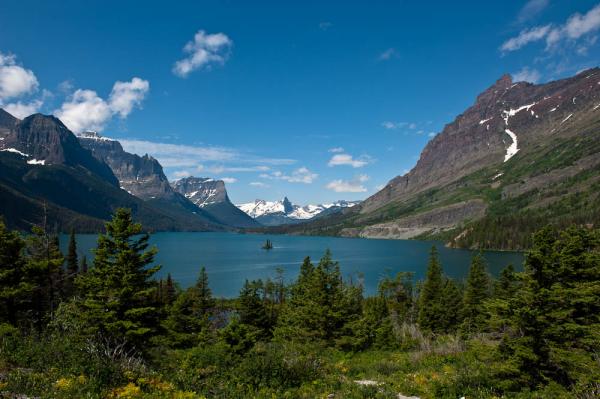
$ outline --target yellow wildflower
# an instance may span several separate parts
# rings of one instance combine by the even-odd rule
[[[131,382],[126,385],[126,386],[114,389],[111,393],[110,397],[113,398],[126,399],[139,397],[142,393],[140,387]]]
[[[67,390],[71,388],[72,386],[72,380],[69,378],[60,378],[54,383],[54,387],[57,389],[62,390]]]

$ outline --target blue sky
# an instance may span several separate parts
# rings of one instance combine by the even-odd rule
[[[231,199],[239,203],[259,198],[273,200],[285,195],[298,204],[366,198],[392,178],[411,169],[429,139],[474,101],[475,97],[504,73],[511,73],[517,80],[542,82],[568,76],[599,64],[600,3],[596,0],[560,1],[547,0],[470,2],[348,1],[255,2],[241,1],[140,2],[3,0],[0,4],[0,105],[21,117],[36,111],[57,114],[73,130],[93,129],[122,141],[128,151],[152,154],[162,162],[170,179],[189,174],[226,179]]]

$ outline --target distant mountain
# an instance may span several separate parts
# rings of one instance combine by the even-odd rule
[[[415,167],[409,172],[393,179],[380,191],[346,212],[321,219],[288,231],[298,233],[387,238],[431,238],[444,239],[452,246],[480,248],[516,249],[529,247],[531,232],[548,223],[563,226],[571,224],[599,225],[600,219],[600,68],[594,68],[580,73],[573,77],[538,85],[522,82],[513,82],[509,75],[504,76],[478,96],[474,104],[450,123],[426,145]]]
[[[170,208],[144,202],[119,188],[119,181],[108,165],[82,146],[77,138],[56,117],[37,114],[28,117],[21,121],[0,109],[0,197],[0,213],[10,227],[29,230],[34,223],[39,225],[45,217],[52,227],[62,231],[74,228],[80,231],[100,231],[104,223],[118,207],[131,208],[136,219],[150,230],[218,230],[224,228],[206,217],[188,212],[178,212]]]
[[[224,181],[208,178],[203,178],[190,176],[185,178],[180,179],[172,183],[173,189],[180,194],[202,209],[207,212],[226,225],[243,228],[250,227],[256,227],[260,225],[259,223],[232,204],[227,194]]]
[[[300,223],[326,215],[338,212],[342,209],[351,207],[359,203],[359,201],[338,201],[333,203],[303,206],[292,204],[286,196],[283,200],[277,201],[254,200],[254,202],[236,205],[240,209],[263,225],[268,226],[273,226]]]

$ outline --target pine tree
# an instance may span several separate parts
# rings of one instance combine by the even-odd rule
[[[575,382],[580,386],[590,386],[600,380],[600,372],[595,355],[600,352],[600,230],[573,227],[559,234],[548,226],[536,233],[533,238],[533,246],[526,256],[525,269],[521,276],[522,283],[515,296],[508,301],[508,314],[506,322],[509,329],[500,348],[509,365],[513,367],[512,378],[517,386],[528,385],[532,387],[554,381],[570,388]]]
[[[74,293],[74,282],[79,270],[77,250],[77,245],[74,230],[71,230],[69,241],[68,249],[66,259],[66,273],[64,287],[66,297],[72,296]]]
[[[158,314],[154,299],[156,283],[152,278],[161,266],[148,267],[154,262],[154,257],[157,251],[153,248],[148,250],[149,235],[142,232],[142,225],[133,222],[130,210],[120,208],[115,213],[111,221],[106,223],[106,233],[99,236],[92,269],[77,279],[80,290],[84,295],[82,302],[82,315],[89,333],[99,333],[110,338],[124,342],[139,349],[143,348],[147,338],[154,334],[158,323]]]
[[[164,303],[168,305],[172,304],[174,300],[175,300],[177,295],[177,291],[176,289],[170,273],[168,273],[166,281],[164,287],[163,296],[164,294]]]
[[[463,298],[462,291],[455,281],[449,278],[445,278],[444,285],[442,292],[441,300],[444,305],[444,310],[440,318],[441,322],[438,329],[438,332],[452,333],[456,331],[462,320],[462,314]]]
[[[27,277],[25,267],[25,259],[23,255],[23,250],[25,246],[25,242],[16,231],[9,231],[2,220],[0,220],[0,323],[5,322],[16,325],[22,315],[21,312],[25,310],[31,298],[34,287]]]
[[[177,297],[168,311],[168,316],[164,323],[165,328],[168,334],[170,345],[177,348],[191,347],[199,343],[203,333],[207,330],[210,324],[210,317],[215,306],[215,302],[209,287],[208,277],[204,267],[202,267],[196,284],[183,292]]]
[[[88,270],[87,257],[84,255],[81,260],[81,263],[79,268],[80,272],[80,273],[84,274],[88,272]]]
[[[438,256],[437,248],[433,246],[430,253],[430,258],[425,280],[422,286],[419,296],[419,305],[418,324],[424,331],[437,332],[441,332],[445,330],[446,323],[444,319],[445,306],[443,299],[444,280],[442,267],[439,261]]]
[[[243,287],[240,292],[238,312],[241,323],[253,326],[259,329],[263,337],[267,337],[270,336],[272,327],[262,296],[263,288],[263,283],[261,280],[251,281],[246,280]]]
[[[507,299],[513,297],[519,287],[519,283],[517,275],[512,264],[510,264],[502,270],[499,276],[494,285],[494,298]]]
[[[46,230],[45,224],[43,227],[35,226],[32,229],[32,234],[28,236],[26,242],[27,260],[26,273],[29,277],[29,282],[35,286],[33,291],[31,315],[30,320],[37,328],[40,332],[47,322],[53,318],[54,313],[61,299],[61,294],[64,288],[64,272],[62,267],[64,262],[64,258],[59,248],[58,236],[49,234]]]
[[[487,273],[485,265],[485,260],[480,252],[473,257],[467,279],[463,303],[463,322],[461,326],[462,333],[469,334],[482,331],[487,323],[487,318],[485,310],[484,303],[490,296],[490,279]]]
[[[313,268],[308,258],[304,261],[299,278],[291,289],[291,294],[289,299],[282,308],[276,332],[276,336],[280,339],[311,340],[323,340],[331,343],[345,334],[344,328],[347,324],[360,318],[362,306],[362,287],[347,285],[343,282],[338,262],[332,261],[331,252],[327,250],[317,266]]]

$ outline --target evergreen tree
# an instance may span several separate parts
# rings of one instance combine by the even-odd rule
[[[502,270],[499,276],[494,285],[494,297],[502,299],[507,299],[513,297],[518,289],[519,285],[518,277],[516,273],[512,264],[510,264]]]
[[[130,210],[120,208],[116,212],[111,221],[106,223],[106,233],[99,236],[94,259],[94,267],[77,279],[81,291],[84,295],[82,302],[82,316],[90,333],[100,333],[113,339],[123,341],[139,349],[143,348],[147,338],[155,333],[158,322],[157,318],[158,314],[153,298],[156,290],[156,281],[151,278],[160,269],[160,265],[149,267],[153,262],[157,250],[153,248],[148,250],[149,235],[142,232],[142,225],[133,222]]]
[[[443,290],[442,291],[441,300],[444,305],[444,309],[440,319],[440,324],[438,327],[437,331],[440,332],[450,333],[456,331],[462,319],[461,317],[463,301],[462,290],[453,279],[445,278]]]
[[[600,353],[600,231],[573,227],[559,234],[548,226],[533,236],[533,246],[526,256],[525,270],[521,277],[522,285],[513,298],[508,301],[508,314],[507,323],[510,327],[500,348],[513,372],[512,378],[517,386],[528,385],[532,387],[554,381],[568,387],[576,383],[590,386],[600,380],[600,372],[595,354]]]
[[[32,300],[31,314],[29,320],[40,330],[53,316],[54,312],[59,304],[64,287],[64,272],[62,267],[64,262],[64,258],[59,248],[58,236],[49,234],[44,227],[34,226],[32,229],[32,234],[27,237],[26,244],[27,260],[26,273],[30,283],[34,285]]]
[[[66,273],[64,287],[66,297],[74,295],[74,282],[79,270],[78,258],[77,251],[77,245],[74,230],[71,230],[69,241],[68,249],[66,258]]]
[[[439,261],[437,249],[434,245],[430,253],[430,258],[425,280],[422,286],[419,296],[419,305],[418,324],[424,331],[437,332],[441,332],[445,330],[446,326],[444,319],[444,314],[446,310],[443,300],[443,290],[445,285],[442,267]]]
[[[20,314],[26,307],[31,298],[34,287],[28,279],[26,275],[25,266],[25,259],[23,255],[23,250],[25,246],[25,242],[16,231],[9,231],[2,220],[0,220],[0,323],[7,322],[13,325],[17,324],[21,314]]]
[[[202,332],[206,331],[210,324],[210,317],[215,306],[215,301],[211,293],[209,286],[208,277],[204,267],[202,267],[199,277],[195,285],[189,288],[183,292],[177,297],[168,311],[168,316],[164,323],[164,325],[168,333],[171,346],[180,348],[193,346],[199,343],[202,336]]]
[[[260,280],[250,282],[246,280],[243,287],[240,292],[238,311],[240,323],[253,326],[260,330],[263,337],[267,337],[270,336],[272,327],[262,296],[263,288],[263,282]]]
[[[463,311],[463,321],[461,329],[465,334],[475,333],[483,330],[487,322],[487,318],[485,310],[484,303],[490,296],[490,279],[487,273],[485,265],[485,260],[480,252],[473,257],[467,278],[466,287],[464,292]]]
[[[332,342],[345,334],[344,329],[347,323],[358,320],[361,314],[362,298],[362,287],[347,285],[342,281],[339,264],[332,260],[331,253],[328,249],[314,269],[308,258],[304,260],[299,278],[291,289],[291,296],[283,307],[276,334],[281,339],[313,340],[314,339]]]
[[[81,260],[81,263],[79,268],[80,272],[80,273],[84,274],[88,272],[88,270],[87,257],[84,255]]]
[[[164,298],[163,299],[164,303],[168,305],[172,304],[174,300],[175,300],[177,295],[177,291],[174,283],[170,274],[171,273],[168,273],[166,281],[163,288],[163,294]]]

